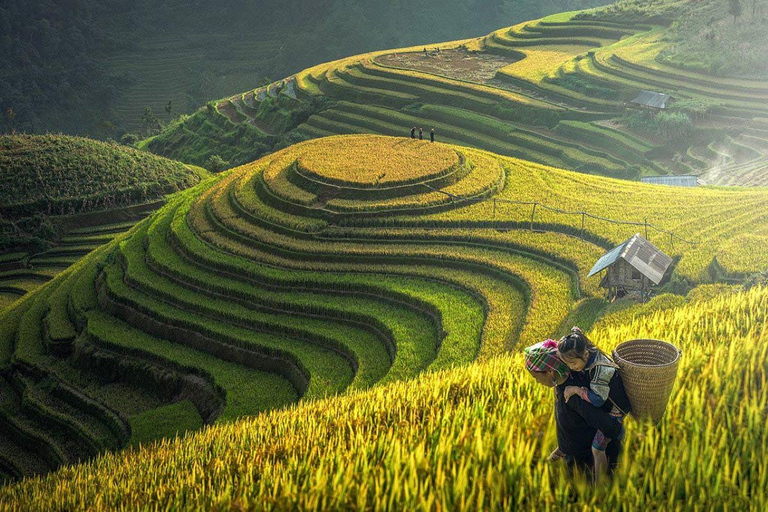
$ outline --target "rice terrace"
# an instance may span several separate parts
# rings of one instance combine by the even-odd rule
[[[28,129],[14,117],[23,96],[0,98],[6,116],[0,141],[0,510],[768,510],[768,173],[768,5],[762,0],[620,0],[613,4],[567,2],[578,10],[510,23],[511,2],[480,2],[500,19],[494,32],[478,37],[353,54],[235,92],[142,131],[124,132],[120,142]],[[350,12],[350,19],[384,18],[391,8],[374,3]],[[256,53],[278,52],[273,41]],[[1,8],[2,19],[23,11]],[[324,21],[339,31],[339,17]]]

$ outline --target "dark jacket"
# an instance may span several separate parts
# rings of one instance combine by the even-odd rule
[[[567,380],[562,384],[556,387],[555,417],[556,421],[558,445],[561,451],[572,461],[580,465],[589,466],[592,462],[592,454],[591,450],[592,442],[597,430],[601,430],[606,437],[613,439],[605,452],[613,466],[616,462],[621,448],[620,436],[622,428],[621,423],[615,418],[609,415],[610,407],[610,401],[606,404],[608,411],[598,408],[574,395],[566,404],[564,397],[564,391],[567,386],[589,387],[589,375],[585,372],[571,372]]]

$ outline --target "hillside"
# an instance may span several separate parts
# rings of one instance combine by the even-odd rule
[[[198,182],[207,172],[130,148],[86,139],[57,135],[35,136],[0,136],[0,229],[0,310],[28,291],[37,287],[96,247],[112,239],[117,232],[124,231],[149,211],[157,208],[165,195],[184,189]]]
[[[406,135],[412,126],[436,130],[438,140],[486,149],[548,165],[594,174],[629,179],[663,175],[696,175],[702,184],[756,186],[768,184],[768,112],[765,107],[768,85],[765,79],[738,78],[733,72],[721,77],[694,65],[696,57],[686,50],[690,2],[625,2],[609,8],[556,15],[502,29],[480,38],[363,54],[312,67],[280,81],[211,103],[186,119],[173,123],[157,136],[141,142],[142,149],[206,167],[215,155],[235,166],[297,141],[334,134],[355,133]],[[662,112],[631,103],[644,90],[669,95],[673,98]],[[713,41],[713,54],[729,56],[730,42],[723,37]],[[713,2],[698,2],[697,9]]]
[[[765,23],[768,18],[768,4],[761,0],[745,0],[736,2],[706,1],[667,1],[622,0],[584,16],[617,22],[652,20],[653,22],[671,26],[663,40],[669,43],[660,55],[660,61],[681,68],[704,72],[722,77],[768,79],[768,64],[762,55],[768,45],[768,33],[765,29]],[[735,11],[732,7],[734,2],[737,6]]]
[[[309,141],[221,175],[176,195],[158,213],[85,258],[2,314],[0,337],[3,363],[9,368],[2,381],[0,466],[7,478],[43,472],[111,450],[277,408],[411,378],[475,361],[488,361],[521,345],[543,339],[588,309],[605,308],[596,278],[585,278],[601,252],[647,226],[649,239],[679,260],[667,288],[683,290],[728,273],[735,278],[761,270],[766,263],[760,252],[737,268],[716,261],[742,236],[755,237],[755,248],[768,235],[765,214],[768,195],[764,190],[672,189],[573,173],[463,147],[386,137],[352,136]]]
[[[8,477],[43,471],[102,452],[214,423],[201,433],[71,467],[0,489],[1,502],[20,508],[149,506],[202,508],[263,507],[359,508],[374,507],[468,509],[511,506],[569,506],[576,494],[580,504],[609,508],[694,505],[736,508],[763,505],[766,394],[756,384],[766,380],[766,287],[697,286],[686,296],[660,295],[648,304],[600,306],[602,317],[591,334],[605,350],[630,337],[665,338],[684,350],[676,391],[660,427],[629,419],[627,460],[610,487],[594,489],[570,481],[542,458],[555,443],[549,392],[524,375],[519,348],[556,332],[602,293],[585,274],[604,249],[632,234],[638,227],[589,217],[582,230],[579,217],[562,211],[579,208],[630,223],[648,217],[650,238],[679,260],[671,280],[694,286],[711,278],[707,269],[739,236],[766,236],[765,190],[674,189],[582,175],[462,147],[386,137],[352,136],[310,141],[225,173],[177,195],[163,209],[3,314],[0,337],[8,370],[2,388],[0,466]],[[663,229],[698,243],[694,247],[657,230]],[[238,417],[276,408],[283,409],[232,423]],[[765,267],[765,259],[744,265],[748,271]],[[531,226],[531,201],[538,201]]]
[[[311,65],[360,52],[481,34],[499,26],[564,10],[605,4],[607,0],[492,1],[446,0],[437,8],[425,0],[352,3],[338,0],[280,2],[276,0],[226,0],[215,4],[198,0],[133,1],[113,0],[71,0],[66,3],[5,0],[0,7],[0,88],[0,132],[59,133],[118,140],[127,132],[144,134],[182,114],[192,113],[201,104],[293,73]]]

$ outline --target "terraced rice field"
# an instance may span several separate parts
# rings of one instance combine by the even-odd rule
[[[107,223],[73,230],[59,240],[54,247],[43,252],[33,253],[22,252],[15,254],[13,259],[5,258],[0,264],[0,311],[8,307],[14,302],[37,288],[68,268],[84,256],[128,230],[150,212],[145,210],[144,215],[128,216],[131,220],[111,224]]]
[[[206,171],[125,147],[81,138],[58,135],[5,135],[0,138],[0,181],[3,185],[0,197],[0,279],[0,310],[4,309],[28,292],[37,288],[90,252],[128,229],[162,204],[164,195],[191,186],[210,174]]]
[[[291,405],[378,386],[469,363],[488,360],[557,332],[581,305],[601,295],[596,279],[586,279],[587,271],[604,250],[632,235],[639,225],[607,222],[594,213],[625,222],[650,221],[650,238],[680,260],[675,272],[693,283],[709,280],[713,257],[726,254],[731,237],[761,234],[768,195],[763,191],[690,190],[686,202],[671,201],[680,191],[571,173],[460,146],[380,136],[346,136],[306,142],[215,177],[169,198],[168,204],[151,217],[96,250],[1,314],[0,355],[10,370],[1,382],[0,428],[5,445],[0,454],[5,479],[39,473],[110,450]],[[80,233],[72,235],[73,248],[106,235]],[[700,243],[693,246],[653,229],[659,228]]]
[[[564,467],[544,460],[556,443],[550,391],[528,378],[517,378],[523,371],[523,355],[518,352],[381,386],[303,404],[210,429],[182,439],[167,440],[137,452],[107,455],[89,464],[68,467],[39,479],[31,479],[0,489],[0,502],[31,509],[100,507],[119,507],[127,500],[132,506],[175,508],[284,508],[383,509],[387,508],[468,510],[524,507],[578,509],[587,508],[709,508],[760,509],[765,506],[764,415],[768,400],[763,383],[766,377],[766,318],[768,290],[706,285],[693,290],[687,297],[667,295],[605,316],[588,335],[608,352],[620,341],[635,337],[664,338],[684,350],[675,388],[660,425],[628,417],[626,454],[612,481],[598,486],[566,476]]]
[[[586,19],[581,13],[563,13],[499,30],[481,38],[428,45],[428,53],[417,47],[371,53],[318,65],[278,83],[218,101],[216,111],[198,114],[219,128],[211,129],[198,120],[185,123],[185,136],[170,135],[167,145],[156,141],[146,147],[159,153],[168,150],[180,158],[185,144],[195,153],[199,138],[233,147],[233,160],[244,162],[245,148],[237,150],[237,126],[256,127],[261,142],[269,146],[276,136],[307,138],[360,133],[402,136],[412,127],[435,128],[438,140],[483,149],[544,164],[587,173],[627,179],[658,175],[697,175],[703,185],[765,186],[768,179],[768,132],[764,120],[766,84],[758,80],[720,78],[674,67],[659,61],[667,28],[653,23],[604,21],[596,15]],[[692,119],[692,134],[681,141],[631,128],[625,117],[638,110],[629,103],[642,89],[669,94],[681,105],[693,104],[707,112],[682,113]],[[284,126],[284,111],[278,114],[279,124],[258,110],[269,96],[288,100],[288,110],[321,98],[326,105],[298,126]]]

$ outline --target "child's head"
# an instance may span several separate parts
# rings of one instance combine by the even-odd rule
[[[561,360],[568,366],[570,370],[577,371],[583,370],[588,360],[590,350],[595,348],[591,342],[578,327],[573,327],[569,333],[558,341],[558,353]]]

